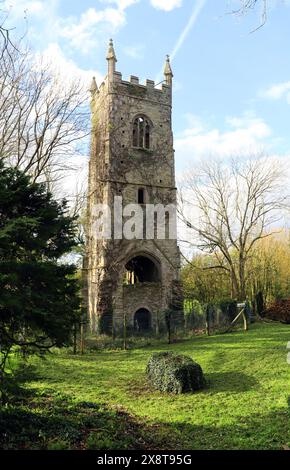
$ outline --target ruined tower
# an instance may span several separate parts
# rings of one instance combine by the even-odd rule
[[[120,332],[125,325],[130,330],[154,330],[164,327],[164,312],[170,308],[176,314],[176,318],[181,314],[182,304],[179,276],[180,258],[176,238],[172,233],[172,224],[176,226],[176,221],[166,208],[164,217],[155,213],[153,231],[150,236],[146,233],[147,209],[148,204],[164,207],[175,207],[176,199],[173,140],[171,116],[172,112],[172,82],[173,76],[168,56],[166,60],[163,84],[157,88],[153,80],[146,80],[146,84],[140,84],[137,76],[131,76],[129,81],[123,80],[121,73],[116,71],[116,55],[111,39],[107,55],[108,69],[107,75],[99,89],[94,78],[91,87],[91,102],[92,124],[91,151],[89,166],[87,243],[85,262],[85,270],[87,283],[87,308],[91,332]],[[143,226],[136,227],[131,240],[124,236],[123,225],[129,218],[132,207],[127,204],[137,204],[137,208],[142,211]],[[103,216],[108,206],[110,214],[108,228],[112,230],[103,237],[96,236],[96,224],[101,213],[95,210],[100,204],[104,205]],[[124,211],[122,222],[116,218],[116,211],[121,207]],[[160,220],[165,222],[164,234],[157,228]]]

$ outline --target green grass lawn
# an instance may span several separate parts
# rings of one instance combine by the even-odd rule
[[[88,421],[93,413],[95,404],[97,411],[96,420],[87,427],[86,439],[82,438],[81,448],[109,448],[118,447],[164,449],[279,449],[289,444],[289,380],[290,366],[286,361],[286,345],[290,338],[290,326],[277,324],[255,324],[246,332],[235,332],[223,335],[195,337],[169,346],[164,343],[140,349],[125,351],[105,351],[74,356],[66,352],[51,355],[45,360],[33,358],[29,361],[37,367],[37,376],[25,384],[38,397],[30,412],[41,414],[44,405],[46,417],[53,418],[54,408],[47,405],[52,400],[57,401],[56,414],[60,419],[69,408],[80,415],[77,426]],[[201,365],[208,383],[207,388],[194,394],[174,395],[160,393],[146,384],[145,367],[152,352],[167,350],[188,355]],[[75,448],[68,430],[63,447]]]

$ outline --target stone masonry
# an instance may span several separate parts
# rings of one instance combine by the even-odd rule
[[[115,70],[117,60],[112,41],[110,41],[107,57],[108,65],[108,73],[99,89],[94,78],[90,89],[91,95],[92,130],[88,193],[87,218],[87,243],[84,264],[88,318],[91,332],[119,333],[125,324],[128,329],[143,330],[155,330],[164,324],[164,312],[168,307],[181,314],[182,297],[179,279],[180,255],[176,239],[158,239],[156,232],[153,239],[126,239],[122,236],[118,239],[98,239],[94,232],[94,208],[96,204],[107,204],[112,210],[112,223],[113,219],[114,196],[122,197],[123,207],[130,203],[139,203],[142,208],[147,204],[176,204],[176,196],[173,141],[171,118],[172,108],[172,82],[173,76],[168,56],[164,71],[165,79],[161,87],[157,88],[152,80],[147,80],[145,85],[140,84],[137,77],[131,76],[129,81],[124,81],[120,73]]]

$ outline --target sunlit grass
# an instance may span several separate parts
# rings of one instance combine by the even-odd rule
[[[178,448],[203,449],[278,449],[289,442],[289,410],[288,406],[290,366],[286,363],[286,345],[290,338],[290,329],[287,325],[273,324],[269,325],[253,325],[249,332],[235,332],[230,334],[207,337],[198,337],[168,346],[164,343],[145,348],[126,351],[105,351],[74,356],[66,352],[53,355],[44,360],[34,358],[31,362],[37,365],[37,379],[26,385],[39,391],[49,388],[69,396],[74,400],[108,404],[114,407],[120,406],[149,425],[158,423],[158,431],[167,443]],[[146,382],[145,369],[148,360],[153,351],[170,350],[190,356],[202,366],[208,385],[206,389],[197,393],[174,396],[161,393],[150,388]]]

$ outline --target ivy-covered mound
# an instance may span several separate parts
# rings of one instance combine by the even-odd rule
[[[163,352],[161,353],[154,353],[148,362],[146,370],[147,376],[150,382],[154,387],[163,392],[170,392],[178,394],[182,393],[191,392],[202,389],[206,384],[202,369],[199,364],[193,361],[190,357],[183,355],[178,355],[171,352]]]

